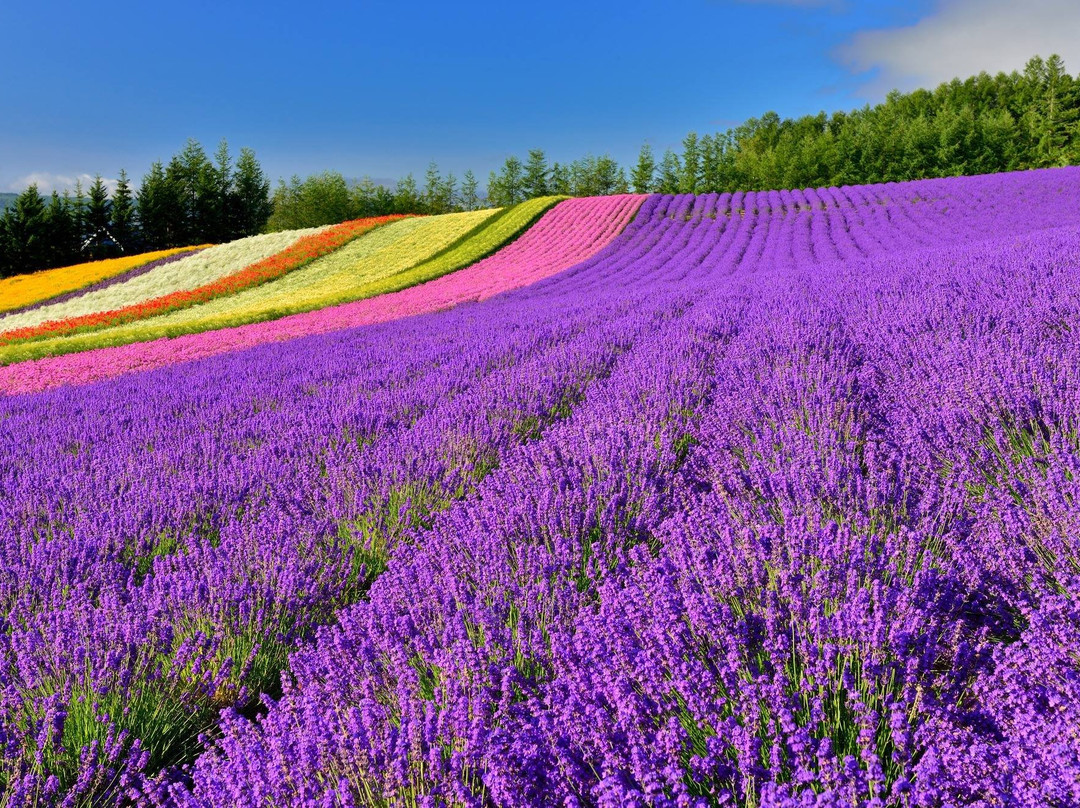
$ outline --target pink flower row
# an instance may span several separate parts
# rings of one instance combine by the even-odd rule
[[[264,344],[442,310],[463,302],[477,301],[534,283],[564,270],[596,254],[620,233],[647,197],[639,194],[565,200],[554,207],[521,237],[493,255],[473,265],[430,282],[393,293],[266,322],[19,363],[0,368],[0,393],[15,394],[41,391],[68,384],[82,384]]]

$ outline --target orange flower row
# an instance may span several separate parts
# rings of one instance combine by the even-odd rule
[[[178,291],[119,309],[80,316],[11,331],[0,336],[0,346],[22,341],[55,337],[122,324],[200,304],[221,296],[230,295],[278,278],[318,258],[340,249],[347,243],[377,227],[404,218],[401,214],[348,221],[301,239],[285,250],[248,266],[237,272],[191,290]]]

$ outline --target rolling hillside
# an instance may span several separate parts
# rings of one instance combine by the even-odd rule
[[[0,804],[193,806],[540,805],[1066,805],[1080,803],[1080,665],[1080,168],[806,190],[534,200],[506,210],[356,223],[210,247],[149,268],[69,269],[30,292],[0,318],[0,715]],[[132,308],[239,277],[245,281],[168,311]]]

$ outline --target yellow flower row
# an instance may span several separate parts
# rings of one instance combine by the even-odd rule
[[[143,265],[188,250],[203,249],[212,245],[200,245],[193,247],[175,248],[91,262],[65,267],[50,269],[0,280],[0,312],[9,311],[31,305],[69,293]]]

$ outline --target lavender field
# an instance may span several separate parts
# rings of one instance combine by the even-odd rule
[[[647,198],[623,232],[591,258],[531,285],[448,310],[260,346],[80,386],[0,398],[0,806],[948,806],[1077,806],[1080,794],[1080,168],[835,189]]]

